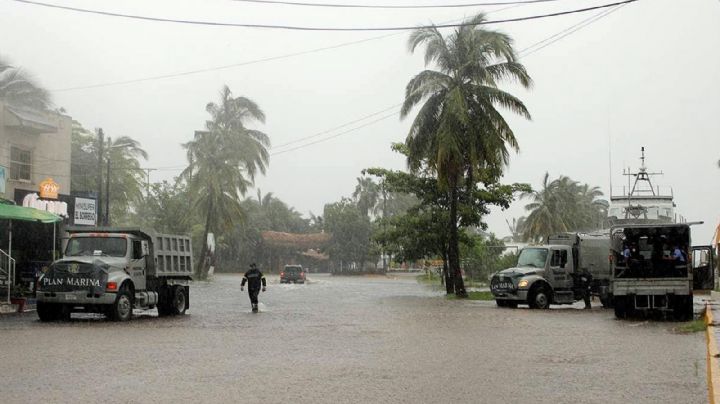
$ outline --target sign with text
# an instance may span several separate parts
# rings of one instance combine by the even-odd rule
[[[60,188],[59,184],[58,184],[50,178],[47,178],[41,182],[39,188],[39,192],[40,198],[49,199],[58,199],[58,195]]]
[[[95,226],[97,218],[96,207],[96,200],[94,199],[75,197],[74,222],[75,225],[82,225]]]
[[[25,195],[22,201],[22,207],[29,207],[41,210],[44,210],[66,218],[68,217],[68,207],[66,202],[58,201],[50,201],[39,199],[39,195],[35,193],[32,193]]]

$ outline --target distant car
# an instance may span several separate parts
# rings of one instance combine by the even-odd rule
[[[283,270],[280,274],[280,283],[299,283],[304,284],[306,279],[305,272],[301,265],[286,265]]]

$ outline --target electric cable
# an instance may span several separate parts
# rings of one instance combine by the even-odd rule
[[[491,20],[478,23],[474,22],[469,22],[448,24],[407,26],[369,27],[320,27],[302,26],[227,22],[211,21],[186,20],[118,13],[105,11],[72,7],[29,0],[11,0],[20,3],[83,13],[148,21],[208,26],[247,28],[257,28],[325,32],[331,31],[338,32],[381,31],[403,31],[427,28],[454,28],[468,26],[486,25],[534,20],[585,12],[635,2],[639,0],[627,0],[595,6],[543,14],[497,20]]]
[[[561,31],[531,45],[518,52],[518,59],[524,58],[554,43],[579,30],[601,19],[625,6],[621,5],[609,10],[605,10],[564,29]],[[397,115],[398,112],[391,114],[349,130],[305,144],[288,149],[272,153],[271,156],[280,154],[300,149],[304,147],[323,142],[357,130]],[[331,132],[335,129],[349,125],[379,114],[388,110],[399,107],[402,103],[393,106],[340,126],[319,133],[277,146],[274,148],[280,148],[289,144],[297,143],[312,138]],[[542,46],[535,48],[538,44],[542,44]]]
[[[334,8],[353,8],[376,9],[422,9],[445,8],[460,8],[484,6],[493,6],[517,4],[531,4],[553,2],[562,0],[530,0],[518,1],[496,2],[483,2],[475,3],[453,4],[414,5],[383,5],[361,4],[345,4],[323,3],[298,2],[292,1],[263,0],[232,0],[238,2],[272,5],[295,6]]]
[[[393,32],[391,33],[359,40],[340,43],[339,44],[302,51],[280,55],[257,59],[231,64],[193,70],[182,72],[165,74],[140,78],[93,84],[76,86],[49,90],[52,92],[63,92],[106,87],[150,81],[173,78],[239,67],[288,58],[350,46],[395,36],[402,35],[404,32]],[[487,15],[522,6],[524,4],[518,4],[491,11],[484,13]],[[462,21],[464,18],[449,21],[447,22]]]

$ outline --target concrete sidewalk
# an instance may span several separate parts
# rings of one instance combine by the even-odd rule
[[[707,373],[708,383],[709,403],[714,404],[720,404],[720,306],[720,300],[710,297],[705,302],[706,307],[705,316],[705,321],[707,325],[706,333],[707,345]]]

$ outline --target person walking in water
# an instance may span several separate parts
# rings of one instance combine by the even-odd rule
[[[252,263],[249,270],[245,273],[241,283],[241,291],[243,291],[246,283],[248,284],[248,292],[252,307],[252,312],[258,312],[258,295],[261,289],[264,293],[266,290],[266,280],[262,272],[260,272],[255,263]]]

